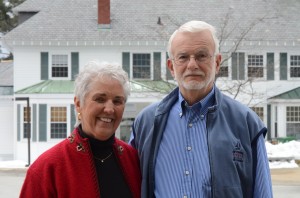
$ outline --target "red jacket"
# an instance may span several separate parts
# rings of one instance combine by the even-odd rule
[[[87,139],[82,138],[78,133],[76,128],[69,137],[42,154],[29,168],[20,194],[20,198],[26,198],[41,197],[45,198],[50,197],[60,197],[65,198],[67,197],[96,198],[100,197],[100,191],[98,185],[98,181],[93,156]],[[115,138],[115,142],[113,146],[114,153],[119,160],[122,171],[134,198],[140,198],[141,186],[141,176],[137,151],[132,147],[119,139]]]

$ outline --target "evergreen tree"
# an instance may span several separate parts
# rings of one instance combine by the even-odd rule
[[[4,33],[4,34],[12,29],[17,26],[17,18],[13,13],[12,9],[16,6],[24,2],[26,0],[0,0],[0,32]]]

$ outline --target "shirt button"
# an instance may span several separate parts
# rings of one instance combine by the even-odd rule
[[[185,171],[185,175],[189,175],[189,171]]]
[[[189,127],[192,127],[194,125],[191,123],[190,122]]]
[[[202,115],[204,114],[200,115],[201,119],[204,119],[204,115]]]
[[[184,195],[183,198],[188,198],[187,195]]]
[[[181,113],[179,113],[179,115],[181,118],[183,114]]]
[[[191,145],[190,147],[189,145],[187,148],[188,151],[191,151],[192,149]]]

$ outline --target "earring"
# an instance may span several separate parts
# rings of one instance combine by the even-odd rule
[[[77,118],[80,122],[81,118],[81,113],[78,113],[77,116]]]

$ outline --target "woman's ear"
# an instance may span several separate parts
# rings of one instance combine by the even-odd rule
[[[74,105],[76,109],[77,112],[80,112],[80,101],[75,95],[74,100]]]

